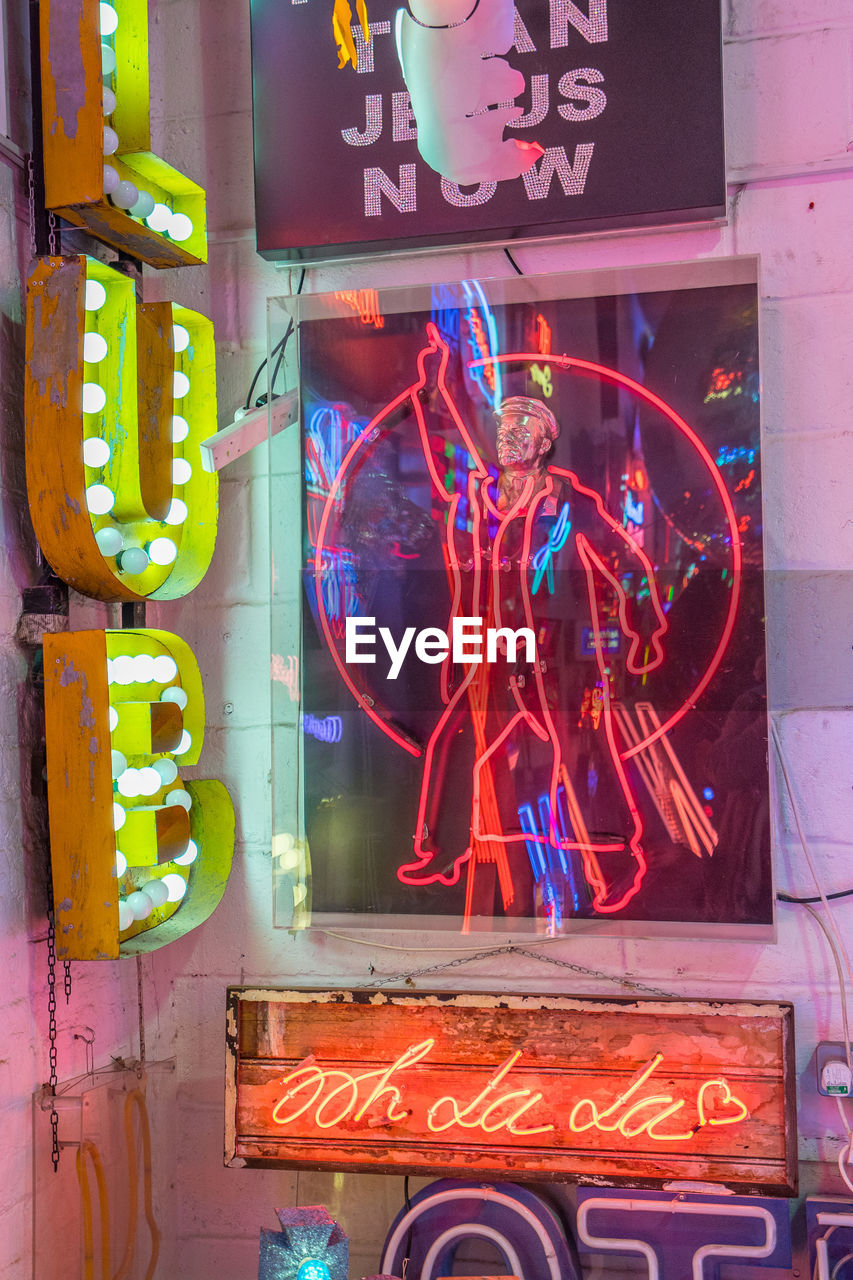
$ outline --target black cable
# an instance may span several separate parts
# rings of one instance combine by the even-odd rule
[[[287,330],[279,346],[278,357],[272,375],[270,382],[270,396],[274,398],[276,380],[286,351],[288,342],[293,332],[294,326],[292,316],[289,321]],[[307,269],[303,268],[301,272],[300,279],[296,292],[296,297],[301,294],[304,284]]]
[[[819,896],[807,897],[797,897],[780,892],[776,894],[777,900],[790,904],[807,905],[819,903],[824,900]],[[853,888],[848,889],[825,894],[826,900],[831,900],[838,899],[853,895]]]
[[[504,252],[508,260],[518,275],[523,277],[524,273],[513,257],[508,248],[504,248]]]
[[[413,1238],[413,1224],[410,1223],[407,1234],[402,1268],[404,1276],[406,1273],[411,1254]],[[404,1199],[407,1213],[411,1213],[412,1209],[409,1192],[409,1175],[404,1176]]]
[[[252,406],[252,396],[259,379],[269,359],[278,354],[278,358],[270,382],[270,393],[272,394],[276,377],[280,368],[286,346],[293,331],[293,321],[291,317],[285,335],[271,350],[268,357],[265,357],[254,374],[243,408],[248,411]],[[296,296],[300,295],[304,285],[306,274],[306,268],[302,267],[300,279],[296,292]]]
[[[293,322],[291,318],[284,336],[279,346],[278,355],[272,374],[270,381],[270,394],[271,398],[275,398],[275,387],[276,381],[288,343],[293,331]]]

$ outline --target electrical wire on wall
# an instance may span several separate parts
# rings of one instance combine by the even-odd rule
[[[276,397],[275,385],[286,351],[287,346],[294,330],[293,318],[291,317],[283,337],[274,346],[258,367],[253,377],[243,406],[245,411],[259,406]],[[271,375],[268,380],[268,397],[262,397],[254,404],[252,400],[255,389],[264,369],[275,356],[276,361],[271,370]],[[298,285],[294,296],[299,296],[302,292],[306,276],[306,269],[302,268]]]
[[[802,905],[815,921],[827,939],[836,967],[839,988],[845,1053],[848,1070],[853,1074],[853,1060],[851,1054],[847,997],[847,981],[853,982],[849,955],[829,904],[831,898],[842,898],[853,894],[853,888],[827,895],[824,890],[803,827],[779,731],[777,720],[787,712],[770,718],[771,737],[789,801],[799,841],[818,893],[817,898],[798,897],[782,893],[776,894],[779,901],[795,905]],[[836,1101],[846,1140],[838,1156],[838,1171],[848,1190],[853,1194],[853,1183],[847,1168],[853,1161],[853,1130],[846,1115],[842,1099],[837,1096]],[[816,911],[812,903],[820,902],[824,908],[825,916]],[[797,710],[820,710],[820,708],[798,708]],[[831,710],[852,710],[848,706]]]

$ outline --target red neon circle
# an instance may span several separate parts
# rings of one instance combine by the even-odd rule
[[[702,695],[717,671],[732,634],[740,595],[740,571],[742,567],[741,541],[732,502],[712,457],[696,433],[677,412],[660,397],[628,376],[599,363],[563,356],[548,355],[548,362],[566,370],[577,369],[624,386],[663,414],[691,444],[705,465],[720,496],[731,534],[733,583],[727,616],[719,642],[704,674],[678,709],[652,733],[619,756],[627,760],[662,737],[682,719]],[[328,621],[322,592],[322,556],[331,512],[346,473],[362,446],[386,418],[414,393],[420,383],[416,381],[399,394],[374,416],[353,442],[342,461],[325,500],[315,548],[314,569],[318,615],[328,650],[342,679],[359,706],[384,734],[417,759],[423,752],[378,715],[353,682],[338,652]],[[488,364],[518,362],[540,362],[542,354],[522,352],[481,358],[467,362],[470,369]]]
[[[712,457],[696,433],[677,412],[660,397],[626,375],[595,362],[549,354],[546,361],[566,369],[578,369],[614,382],[629,389],[665,415],[693,446],[708,470],[721,498],[731,533],[733,583],[728,612],[719,643],[704,675],[678,709],[655,731],[630,749],[620,754],[621,760],[632,757],[663,736],[689,711],[704,692],[717,670],[731,637],[740,596],[740,572],[742,565],[741,541],[732,502]],[[468,368],[482,367],[487,364],[518,362],[541,362],[542,356],[538,352],[500,355],[469,361]]]

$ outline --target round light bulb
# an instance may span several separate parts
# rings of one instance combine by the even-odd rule
[[[189,425],[185,417],[175,414],[172,418],[172,441],[175,443],[183,442],[187,437],[189,433]]]
[[[166,886],[168,894],[168,900],[171,902],[179,902],[184,896],[187,889],[187,884],[183,877],[176,873],[171,873],[162,877],[161,882]]]
[[[129,767],[117,778],[117,786],[119,794],[125,798],[130,799],[137,798],[140,794],[138,778],[139,770],[133,767]]]
[[[175,561],[177,554],[177,546],[172,539],[165,537],[160,537],[153,540],[147,547],[147,551],[150,558],[154,563],[160,566],[168,566]]]
[[[119,931],[123,932],[130,928],[134,920],[133,914],[125,899],[120,899],[118,906],[118,915]]]
[[[118,24],[118,15],[114,7],[107,3],[100,3],[100,33],[104,36],[110,36],[116,31]]]
[[[162,786],[170,785],[175,781],[178,776],[178,771],[177,766],[172,758],[164,758],[155,762],[152,767],[159,777]]]
[[[98,363],[106,356],[108,349],[108,345],[105,339],[100,334],[93,332],[89,332],[84,334],[83,345],[83,358],[85,363]]]
[[[115,871],[117,876],[120,877],[124,875],[128,866],[126,857],[120,850],[116,850],[116,854]]]
[[[114,49],[109,45],[102,42],[101,47],[102,75],[105,77],[112,75],[115,71],[117,66],[117,59]]]
[[[112,89],[104,85],[102,96],[103,108],[103,112],[105,116],[111,115],[115,109],[116,105],[116,96]]]
[[[176,399],[182,399],[190,391],[190,381],[186,374],[181,371],[175,371],[173,378],[173,397]]]
[[[106,392],[98,383],[90,382],[84,382],[82,392],[82,402],[83,412],[89,414],[98,414],[104,409],[106,402]]]
[[[135,682],[140,683],[147,683],[154,679],[154,658],[149,654],[141,653],[133,657]]]
[[[183,326],[175,323],[172,330],[173,336],[173,346],[174,352],[178,354],[183,352],[188,348],[190,340],[189,331]]]
[[[108,513],[112,508],[115,502],[115,495],[109,487],[101,484],[96,484],[86,488],[86,501],[88,510],[94,515],[103,515]]]
[[[192,476],[192,466],[185,458],[179,457],[173,459],[172,468],[172,475],[173,483],[177,485],[182,485],[188,482]]]
[[[191,219],[186,215],[182,213],[174,213],[171,217],[167,230],[171,238],[178,242],[183,242],[190,238],[194,229]]]
[[[95,539],[99,549],[105,557],[116,556],[123,546],[123,539],[118,529],[110,525],[105,525],[95,533]]]
[[[175,755],[182,755],[188,752],[192,745],[192,735],[186,730],[184,730],[179,743],[175,751]]]
[[[188,509],[186,503],[182,500],[178,498],[173,498],[168,512],[165,518],[165,524],[172,526],[176,526],[182,524],[186,521],[188,514]]]
[[[134,665],[132,656],[128,655],[120,655],[112,660],[112,681],[121,686],[128,686],[134,683]]]
[[[301,1263],[296,1275],[296,1280],[331,1280],[331,1272],[327,1264],[323,1260],[307,1258]]]
[[[150,896],[145,892],[141,890],[137,890],[129,895],[126,901],[135,921],[141,921],[148,917],[154,909],[154,904]]]
[[[113,660],[108,658],[107,661],[107,674],[108,684],[112,684],[115,683],[115,678],[113,664]]]
[[[162,653],[153,659],[153,678],[157,683],[165,684],[174,679],[177,674],[177,664],[171,656]]]
[[[124,573],[132,575],[138,575],[144,572],[148,566],[149,560],[148,555],[142,547],[129,547],[121,552],[117,559],[119,569]]]
[[[113,817],[114,829],[117,831],[121,830],[126,821],[126,813],[124,808],[119,804],[114,801],[113,808]]]
[[[98,437],[90,437],[83,441],[83,459],[86,466],[93,468],[100,468],[106,465],[111,455],[111,450],[106,441]]]
[[[109,156],[115,154],[118,148],[119,140],[117,133],[111,126],[105,125],[103,131],[103,154]]]
[[[152,797],[160,790],[162,783],[159,773],[150,765],[139,770],[138,782],[140,795],[147,797]]]
[[[138,200],[139,194],[137,187],[128,180],[121,180],[117,186],[111,196],[112,201],[115,206],[124,210],[128,210],[134,206]]]
[[[192,807],[192,798],[189,793],[182,789],[176,789],[167,793],[165,800],[165,805],[170,807],[179,806],[189,812]]]
[[[172,702],[182,709],[186,708],[188,701],[188,696],[185,690],[180,686],[170,686],[161,693],[160,701],[165,702]]]
[[[146,219],[152,212],[155,206],[155,201],[153,196],[147,191],[140,191],[139,198],[130,210],[131,215],[137,218]]]
[[[105,195],[110,195],[114,192],[120,181],[120,177],[118,173],[112,165],[106,164],[103,167],[103,190]]]
[[[111,752],[111,766],[113,779],[116,779],[126,771],[127,767],[127,761],[125,755],[114,748]]]
[[[84,305],[86,311],[91,312],[99,310],[103,305],[106,300],[106,291],[103,285],[100,281],[93,279],[86,280]]]
[[[157,202],[152,212],[146,219],[147,225],[153,230],[159,233],[163,233],[168,227],[171,221],[172,215],[171,211],[167,205]]]
[[[183,866],[192,864],[198,856],[199,850],[195,841],[189,840],[186,851],[183,854],[171,860],[175,863]]]
[[[119,716],[117,708],[110,706],[109,711],[109,726],[110,732],[114,732],[118,726]]]
[[[169,900],[169,892],[168,887],[164,885],[162,879],[150,880],[142,886],[142,892],[148,895],[151,900],[155,909],[162,906]]]

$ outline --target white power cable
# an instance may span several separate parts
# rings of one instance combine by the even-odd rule
[[[808,904],[803,904],[821,928],[829,943],[837,969],[841,1004],[845,1054],[848,1068],[853,1070],[848,1022],[847,997],[842,961],[852,982],[850,959],[842,938],[837,928],[830,905],[822,885],[803,829],[776,722],[771,716],[771,732],[801,846],[826,914],[826,920]],[[853,1160],[853,1132],[844,1112],[841,1097],[836,1100],[847,1140],[838,1155],[838,1171],[845,1185],[853,1194],[853,1182],[846,1168]]]

